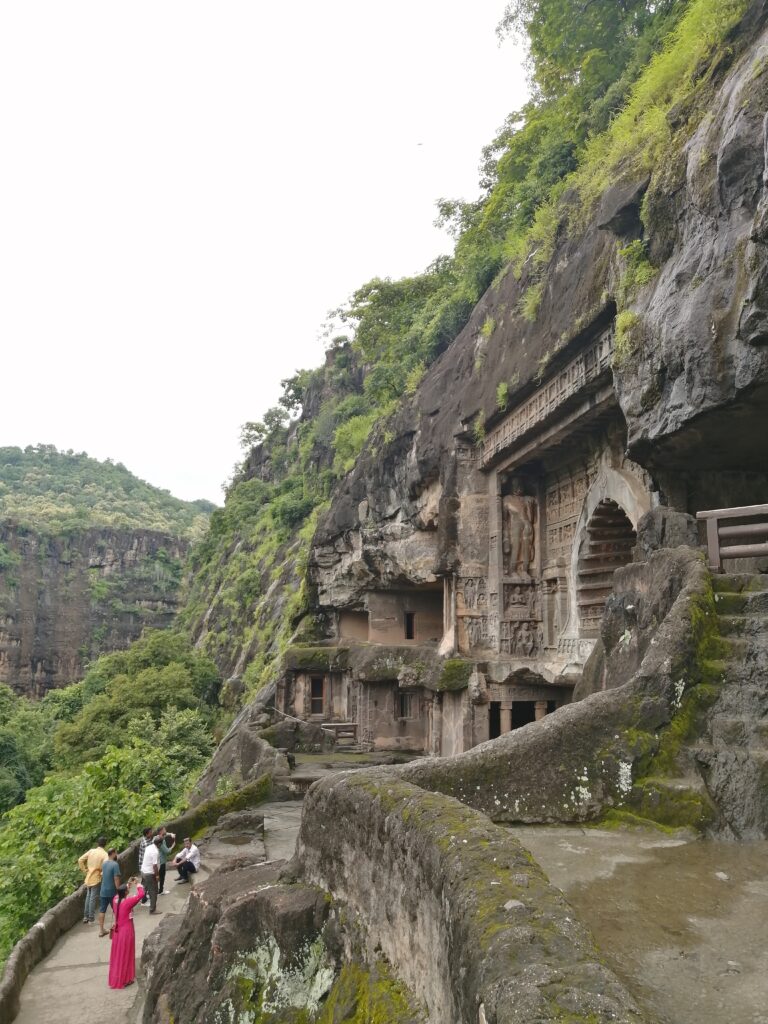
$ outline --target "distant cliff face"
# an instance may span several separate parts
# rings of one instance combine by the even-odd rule
[[[0,525],[0,681],[22,694],[39,699],[47,690],[70,684],[82,677],[84,664],[102,653],[126,647],[146,627],[167,627],[176,612],[181,569],[189,546],[179,539],[151,531],[91,529],[62,536],[40,534],[5,523]]]

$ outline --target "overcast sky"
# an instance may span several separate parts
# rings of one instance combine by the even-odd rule
[[[239,457],[239,424],[258,418],[280,397],[280,379],[323,360],[321,329],[327,313],[374,275],[397,277],[420,271],[451,244],[433,225],[438,197],[476,197],[481,148],[526,96],[521,54],[509,40],[499,47],[494,32],[505,0],[392,0],[384,5],[362,0],[280,3],[253,0],[132,2],[121,0],[8,0],[0,5],[0,374],[0,445],[47,443],[121,461],[137,475],[182,497],[222,500],[220,486]]]

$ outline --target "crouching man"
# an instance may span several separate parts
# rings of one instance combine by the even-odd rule
[[[200,865],[200,852],[197,846],[192,842],[190,838],[183,838],[183,850],[177,855],[171,863],[171,866],[176,868],[179,876],[177,880],[179,884],[186,883],[190,881],[189,875],[196,873]]]

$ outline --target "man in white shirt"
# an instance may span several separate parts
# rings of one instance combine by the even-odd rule
[[[200,852],[196,845],[192,842],[190,838],[183,839],[183,849],[172,863],[172,866],[177,868],[179,875],[178,884],[190,882],[189,875],[197,872],[200,865]]]
[[[158,911],[156,907],[158,892],[159,862],[159,846],[163,841],[161,837],[157,837],[146,847],[140,868],[142,883],[150,898],[150,914],[154,914]]]

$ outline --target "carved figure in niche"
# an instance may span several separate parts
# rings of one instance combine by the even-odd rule
[[[520,629],[520,636],[519,641],[520,653],[527,656],[531,656],[533,649],[533,645],[528,622],[523,622]]]
[[[482,608],[487,606],[487,593],[486,582],[484,578],[480,578],[477,582],[477,607]]]
[[[535,498],[524,494],[522,483],[515,479],[512,484],[512,493],[504,496],[502,500],[502,520],[503,524],[502,543],[505,574],[509,576],[517,575],[528,576],[530,567],[535,555],[535,537],[534,533],[535,511]]]
[[[468,639],[470,647],[475,647],[480,646],[482,638],[482,623],[480,618],[476,617],[464,619]]]
[[[467,578],[464,582],[464,599],[466,607],[474,609],[476,606],[476,584],[474,578]]]

